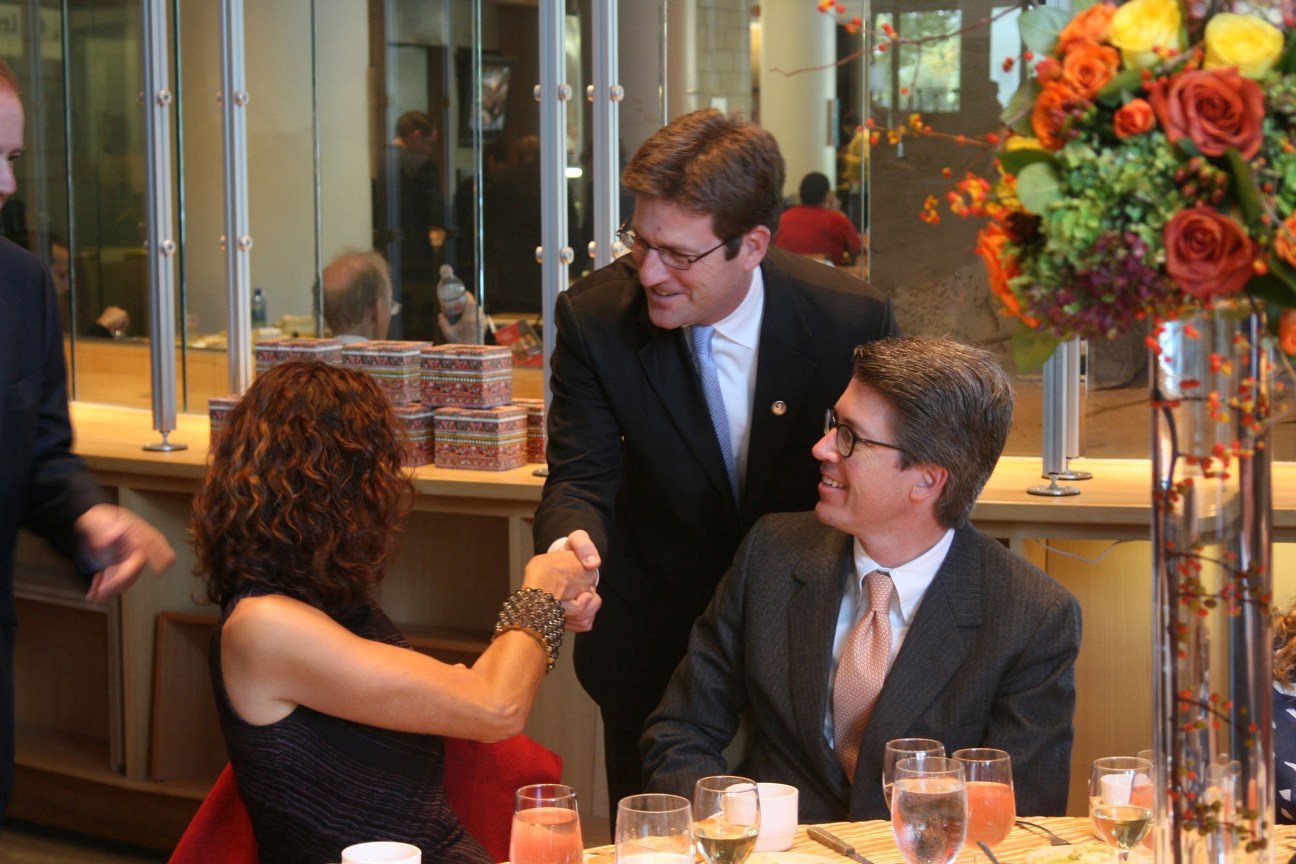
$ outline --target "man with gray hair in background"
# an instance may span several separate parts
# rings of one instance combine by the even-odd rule
[[[345,344],[365,341],[386,339],[392,317],[399,312],[400,305],[393,302],[392,287],[387,262],[375,251],[342,253],[325,267],[322,274],[324,313],[325,320],[333,335]]]

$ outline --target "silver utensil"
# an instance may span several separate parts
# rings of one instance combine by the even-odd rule
[[[848,857],[861,864],[873,864],[868,859],[857,852],[852,844],[824,829],[817,826],[808,826],[807,835],[811,838],[844,856]]]
[[[1048,838],[1051,845],[1056,846],[1066,846],[1075,845],[1070,841],[1062,838],[1047,828],[1045,826],[1019,819],[1015,820],[1015,824],[1024,828],[1040,832]]]
[[[999,864],[998,860],[987,844],[983,841],[977,841],[977,844],[985,855],[991,864]]]

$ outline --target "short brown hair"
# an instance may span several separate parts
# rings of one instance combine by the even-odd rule
[[[785,165],[776,140],[767,130],[714,109],[706,109],[683,115],[657,131],[644,142],[623,172],[622,183],[634,194],[661,199],[695,213],[710,215],[715,236],[731,241],[725,252],[730,259],[738,252],[741,234],[761,224],[775,231],[782,205]]]
[[[396,132],[402,139],[406,139],[418,131],[426,135],[431,133],[434,127],[430,118],[425,112],[414,110],[403,113],[398,119],[396,125]]]
[[[896,425],[890,430],[895,444],[901,449],[900,466],[902,470],[916,464],[932,464],[946,469],[949,477],[936,506],[936,516],[945,527],[959,528],[968,518],[979,494],[997,464],[1011,425],[1015,396],[1010,380],[991,353],[947,339],[915,337],[878,340],[855,348],[853,379],[880,395],[893,410]]]
[[[21,90],[17,76],[4,60],[0,59],[0,90],[6,89],[10,90],[16,95],[21,96]]]
[[[394,524],[404,515],[412,500],[412,485],[402,466],[402,448],[389,400],[377,383],[363,372],[317,362],[297,361],[276,366],[259,376],[233,410],[211,456],[207,474],[196,498],[192,524],[199,574],[205,576],[208,599],[224,606],[248,585],[264,585],[316,607],[335,617],[364,599],[370,586],[382,577]]]
[[[388,264],[381,255],[374,251],[344,252],[325,267],[325,274],[337,275],[339,283],[330,285],[327,278],[323,293],[325,321],[335,334],[350,333],[363,324],[366,317],[380,298],[391,299],[392,291]]]

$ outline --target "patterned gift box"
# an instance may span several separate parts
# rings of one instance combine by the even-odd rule
[[[404,448],[403,463],[405,467],[417,467],[430,464],[434,462],[435,420],[435,408],[421,403],[393,406]]]
[[[342,361],[342,344],[339,339],[324,337],[297,337],[266,340],[259,342],[254,346],[255,366],[258,375],[263,373],[275,365],[292,360],[313,360],[339,366]]]
[[[527,409],[527,461],[531,463],[546,463],[546,433],[544,403],[542,399],[515,399],[513,405]]]
[[[435,463],[438,468],[460,468],[490,470],[502,470],[519,467],[526,463],[526,408],[511,405],[486,408],[441,407],[436,410],[435,425]]]
[[[229,395],[209,398],[209,411],[210,433],[209,448],[211,452],[215,450],[229,414],[242,397],[238,395]]]
[[[486,408],[510,404],[512,397],[512,353],[507,347],[454,344],[424,347],[421,358],[422,401],[429,405]]]
[[[341,351],[343,365],[361,370],[375,377],[390,397],[394,405],[404,405],[420,401],[420,353],[429,343],[417,341],[372,341],[345,346]]]

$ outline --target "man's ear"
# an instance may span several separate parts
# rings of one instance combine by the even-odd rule
[[[925,464],[913,466],[912,470],[918,471],[918,476],[913,485],[915,500],[933,499],[939,496],[947,482],[949,474],[946,468],[936,465]]]
[[[755,269],[765,257],[773,237],[768,227],[764,225],[759,225],[744,233],[738,255],[743,260],[744,269],[750,271]]]

